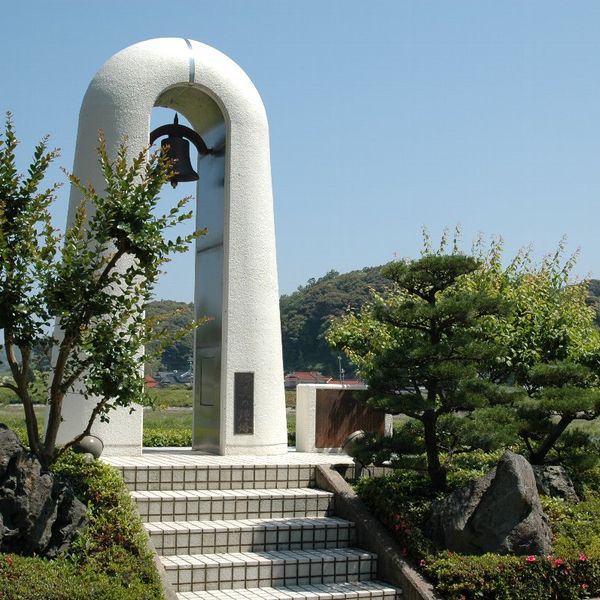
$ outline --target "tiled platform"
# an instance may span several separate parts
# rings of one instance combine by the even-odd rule
[[[270,456],[219,456],[199,453],[188,450],[180,450],[176,452],[147,451],[140,456],[125,456],[105,457],[105,461],[120,470],[130,490],[140,491],[193,490],[220,490],[305,488],[314,486],[314,466],[321,464],[352,464],[351,459],[346,456],[311,453],[299,453],[292,451],[284,455]]]
[[[282,466],[287,465],[347,464],[353,464],[352,459],[346,455],[321,453],[309,453],[297,452],[292,449],[285,454],[264,456],[256,455],[230,456],[221,456],[194,451],[189,448],[163,448],[159,449],[145,448],[141,456],[124,456],[102,457],[106,462],[116,467],[191,466],[214,466],[218,467],[260,465]]]

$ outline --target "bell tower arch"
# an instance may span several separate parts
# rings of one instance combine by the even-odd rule
[[[198,157],[196,197],[196,226],[208,229],[208,234],[197,240],[195,251],[195,313],[212,319],[196,331],[194,354],[194,401],[193,448],[221,454],[282,454],[288,449],[283,380],[283,371],[268,126],[265,110],[257,90],[242,69],[224,54],[204,44],[181,38],[159,38],[135,44],[114,55],[100,69],[88,87],[81,107],[73,172],[84,182],[91,182],[98,190],[103,186],[96,153],[98,129],[103,129],[109,154],[115,153],[120,141],[126,137],[131,157],[149,143],[151,110],[156,106],[167,107],[183,114],[212,152]],[[106,455],[141,453],[142,411],[116,410],[108,424],[97,423],[92,431],[104,440]],[[86,401],[76,389],[65,398],[59,444],[82,431],[95,400]],[[70,198],[68,222],[82,198],[75,189]]]

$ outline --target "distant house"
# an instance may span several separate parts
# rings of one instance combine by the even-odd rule
[[[161,387],[180,384],[191,384],[193,381],[193,375],[192,371],[180,372],[175,370],[173,371],[160,371],[155,374],[155,379]]]
[[[288,374],[284,378],[284,385],[286,390],[296,389],[297,384],[324,384],[332,382],[332,378],[324,375],[319,372],[313,371],[308,372],[304,371],[299,371]]]
[[[159,387],[159,383],[155,378],[150,375],[145,375],[144,380],[144,384],[146,388],[154,388]]]
[[[344,385],[365,385],[365,382],[359,379],[354,378],[350,379],[351,378],[345,378],[343,381],[338,379],[332,379],[327,382],[328,384],[337,385],[343,384]]]

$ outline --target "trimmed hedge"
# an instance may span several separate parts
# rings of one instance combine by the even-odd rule
[[[143,435],[143,447],[187,447],[192,445],[192,433],[191,429],[163,428],[144,428]]]
[[[21,557],[13,554],[0,554],[0,600],[162,600],[163,596],[159,578],[153,563],[152,555],[147,548],[141,522],[122,480],[113,468],[99,461],[88,461],[81,455],[68,452],[53,470],[69,478],[77,495],[87,504],[90,521],[88,527],[79,534],[67,555],[51,561],[40,558]]]

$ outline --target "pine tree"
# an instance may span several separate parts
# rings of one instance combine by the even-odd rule
[[[330,343],[347,354],[368,384],[371,403],[393,413],[402,413],[421,422],[429,477],[434,490],[445,490],[447,485],[447,465],[441,458],[442,450],[452,453],[452,448],[441,448],[441,426],[448,416],[459,414],[463,416],[504,398],[504,390],[481,377],[480,369],[497,353],[496,344],[482,335],[480,324],[482,317],[501,314],[504,305],[498,295],[458,285],[462,278],[474,272],[480,265],[473,257],[456,254],[427,254],[415,261],[398,261],[386,266],[381,273],[395,284],[388,293],[374,294],[372,301],[356,314],[349,314],[333,323],[327,336]]]

